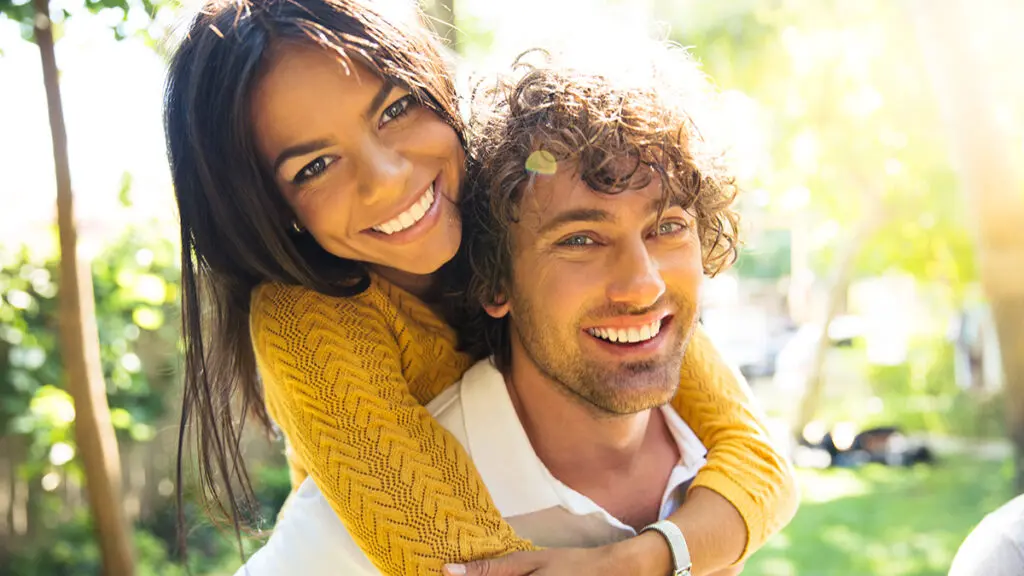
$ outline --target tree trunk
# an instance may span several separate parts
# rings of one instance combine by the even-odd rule
[[[115,433],[111,422],[101,367],[91,274],[88,262],[79,259],[77,252],[77,231],[74,217],[66,134],[60,94],[51,23],[48,17],[48,0],[33,0],[35,12],[35,38],[40,50],[51,131],[57,188],[57,206],[61,256],[59,289],[62,354],[69,391],[75,403],[75,437],[82,460],[89,503],[102,554],[104,573],[111,576],[129,576],[134,574],[134,559],[121,502],[121,468]]]
[[[986,64],[1002,54],[981,55],[975,51],[978,29],[969,25],[969,13],[961,0],[937,2],[916,0],[910,4],[912,17],[950,141],[951,159],[958,169],[971,212],[977,239],[977,252],[981,281],[993,310],[1005,376],[1006,414],[1009,436],[1014,445],[1017,493],[1024,492],[1024,233],[1020,229],[1024,218],[1024,174],[1010,156],[1015,142],[995,114],[998,109],[990,71],[986,74]],[[1017,39],[1018,46],[1007,53],[1024,52],[1024,43]],[[986,14],[990,19],[1000,15]]]
[[[827,297],[821,337],[817,345],[808,374],[807,383],[793,431],[798,437],[802,437],[803,430],[813,419],[818,410],[825,385],[824,370],[827,354],[831,344],[828,333],[831,323],[839,313],[851,284],[857,256],[866,242],[879,225],[876,206],[872,205],[860,223],[841,254],[837,263]]]

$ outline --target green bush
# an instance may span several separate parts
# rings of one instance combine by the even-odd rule
[[[167,411],[166,399],[176,397],[179,329],[171,320],[178,317],[179,279],[176,247],[153,228],[137,227],[128,230],[92,262],[101,362],[112,421],[122,442],[151,440],[157,422]],[[25,247],[0,246],[0,327],[0,435],[21,435],[31,437],[30,450],[21,472],[31,477],[48,471],[50,449],[59,442],[74,448],[74,438],[70,431],[74,420],[74,406],[66,392],[58,339],[59,313],[56,297],[59,272],[56,256],[36,254]],[[78,462],[72,459],[66,466],[75,471]]]
[[[121,445],[151,440],[157,426],[165,426],[180,394],[178,304],[180,295],[177,247],[155,225],[129,228],[93,260],[92,267],[101,362],[113,422]],[[16,472],[33,484],[48,472],[60,470],[81,482],[83,476],[77,459],[55,464],[49,459],[55,444],[64,443],[74,451],[74,403],[65,388],[58,338],[59,311],[57,304],[58,262],[55,255],[47,255],[22,247],[0,246],[0,435],[29,437],[29,453]],[[37,494],[30,503],[33,524],[43,527],[30,545],[12,550],[0,566],[0,574],[37,575],[99,574],[100,555],[87,511],[83,510],[69,522],[60,522],[62,501],[54,494]],[[133,530],[139,575],[171,576],[186,573],[177,548],[175,500],[170,500]],[[185,499],[191,573],[208,574],[226,566],[229,574],[241,563],[234,533],[214,526],[202,509]],[[289,489],[287,470],[262,465],[254,479],[265,527],[271,525]],[[246,550],[252,550],[259,542],[246,540]]]
[[[243,563],[234,531],[227,527],[214,525],[207,513],[196,504],[194,498],[185,497],[188,557],[188,571],[178,550],[177,529],[177,511],[173,499],[169,499],[148,518],[134,526],[133,538],[138,576],[170,576],[232,574]],[[0,574],[16,574],[20,576],[49,576],[58,574],[64,576],[91,575],[100,574],[101,557],[90,517],[86,510],[82,510],[67,522],[57,522],[60,503],[56,496],[46,495],[37,504],[41,512],[40,521],[56,526],[29,546],[14,550],[0,564]],[[277,513],[290,491],[290,482],[287,468],[283,466],[260,466],[254,468],[254,488],[261,507],[262,526],[269,528],[275,521]],[[246,557],[258,549],[269,535],[269,529],[257,534],[243,534],[242,545]]]
[[[72,521],[62,523],[42,541],[35,543],[27,549],[16,552],[10,559],[7,567],[1,572],[23,576],[50,576],[58,574],[64,576],[91,576],[101,573],[101,556],[90,517],[83,511],[75,516]],[[175,564],[169,560],[166,547],[162,541],[144,530],[138,530],[132,535],[137,565],[137,573],[141,576],[185,576],[186,572],[182,566]]]
[[[955,382],[954,349],[950,342],[943,340],[924,340],[913,343],[906,363],[894,366],[870,366],[868,373],[872,391],[881,400],[883,409],[872,416],[865,426],[896,423],[909,432],[920,432],[956,436],[1004,436],[1004,430],[999,403],[1000,395],[982,397],[961,389]]]

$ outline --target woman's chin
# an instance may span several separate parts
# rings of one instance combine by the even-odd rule
[[[411,273],[421,274],[425,275],[434,273],[454,258],[461,244],[461,225],[457,225],[448,227],[437,241],[423,244],[422,249],[418,250],[418,255],[408,260]]]
[[[409,262],[405,272],[418,275],[430,275],[435,273],[439,270],[454,257],[458,247],[457,246],[449,251],[436,251],[422,257]]]

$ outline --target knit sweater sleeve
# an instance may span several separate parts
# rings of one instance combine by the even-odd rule
[[[747,526],[747,542],[741,560],[745,559],[764,544],[767,538],[779,531],[794,517],[798,504],[798,491],[792,469],[787,461],[772,444],[761,412],[746,383],[738,373],[734,372],[719,354],[702,328],[698,327],[691,339],[684,358],[680,387],[672,403],[673,408],[693,429],[708,450],[707,463],[698,473],[690,489],[700,486],[712,490],[726,498],[739,512]]]
[[[528,541],[518,538],[501,516],[473,464],[459,442],[435,420],[412,394],[403,374],[401,349],[382,312],[359,298],[331,298],[307,291],[296,298],[294,288],[266,285],[253,294],[251,329],[268,408],[293,450],[358,545],[382,573],[391,576],[438,574],[444,563],[484,558],[533,548]]]

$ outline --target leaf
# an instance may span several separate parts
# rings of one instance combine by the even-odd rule
[[[75,419],[75,411],[73,399],[67,392],[53,386],[47,385],[38,389],[31,402],[30,410],[33,415],[48,422],[53,428],[67,428]]]

